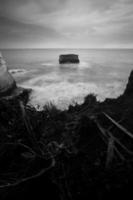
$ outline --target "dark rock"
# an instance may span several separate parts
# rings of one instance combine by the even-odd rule
[[[61,64],[70,63],[79,63],[80,62],[78,56],[79,55],[73,54],[67,54],[65,55],[60,55],[59,60],[60,65]]]
[[[124,95],[132,95],[133,93],[133,71],[131,71],[128,81],[126,88],[124,92]]]

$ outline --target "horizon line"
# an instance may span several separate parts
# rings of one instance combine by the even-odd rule
[[[0,50],[50,50],[54,49],[52,50],[57,49],[61,49],[65,50],[63,49],[78,50],[78,49],[85,50],[133,50],[133,47],[128,48],[126,47],[120,47],[122,48],[118,47],[120,48],[116,47],[103,47],[89,48],[79,48],[81,47],[77,48],[79,47],[73,48],[75,47],[71,48],[68,48],[64,47],[66,48],[61,47],[57,47],[57,48],[54,47],[50,48],[52,47],[44,48],[38,48],[34,47],[34,48],[27,47],[25,48],[0,48]]]

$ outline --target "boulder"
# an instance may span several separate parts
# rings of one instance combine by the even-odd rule
[[[72,63],[79,63],[80,62],[78,56],[79,55],[73,54],[67,54],[65,55],[60,55],[59,60],[60,65],[61,64]]]
[[[6,63],[3,58],[1,52],[0,54],[0,97],[7,96],[11,94],[12,92],[16,87],[16,83],[14,79],[10,73],[9,73],[7,68]]]

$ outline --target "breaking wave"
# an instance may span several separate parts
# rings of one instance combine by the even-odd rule
[[[92,93],[96,95],[98,100],[102,101],[106,98],[109,98],[116,97],[122,93],[124,89],[124,85],[121,82],[117,81],[112,83],[102,84],[95,83],[89,82],[82,82],[72,83],[68,81],[65,77],[61,76],[61,77],[56,74],[56,73],[52,73],[49,75],[45,75],[37,77],[23,83],[23,87],[29,87],[33,89],[33,91],[30,98],[30,104],[35,105],[33,106],[39,105],[42,110],[43,106],[49,102],[51,102],[61,109],[67,109],[67,107],[75,102],[79,103],[80,104],[84,101],[84,97],[90,93]]]

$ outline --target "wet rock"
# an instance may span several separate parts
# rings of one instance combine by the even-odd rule
[[[16,83],[12,76],[8,71],[6,64],[6,63],[3,58],[1,52],[0,55],[0,97],[6,96],[11,94],[12,92],[16,87]]]
[[[78,56],[79,55],[73,54],[67,54],[65,55],[60,55],[59,60],[60,65],[61,64],[70,63],[79,63],[80,62]]]

